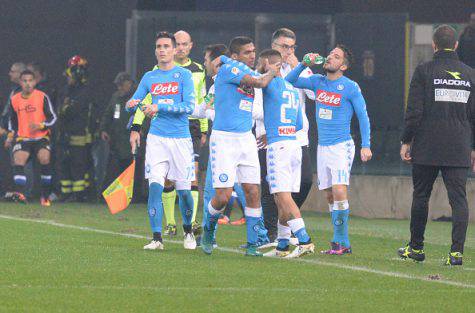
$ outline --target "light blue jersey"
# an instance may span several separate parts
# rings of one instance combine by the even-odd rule
[[[299,104],[299,93],[295,88],[282,77],[275,77],[266,88],[263,88],[263,97],[264,123],[268,144],[284,140],[296,140],[296,132],[301,129],[303,124],[301,108]]]
[[[224,64],[220,67],[215,80],[215,119],[213,125],[214,130],[238,133],[242,133],[251,131],[252,125],[252,110],[254,98],[254,87],[246,86],[241,85],[241,81],[244,76],[249,75],[256,76],[258,74],[244,64],[221,55],[221,60]]]
[[[330,80],[325,76],[318,74],[313,75],[307,78],[299,77],[300,73],[306,68],[301,63],[286,76],[286,80],[292,84],[297,88],[309,89],[315,93],[316,103],[316,115],[318,130],[318,144],[324,146],[334,145],[351,139],[351,120],[354,112],[356,113],[359,123],[362,141],[361,147],[370,148],[370,124],[366,108],[366,104],[359,87],[357,83],[344,76],[336,80]]]
[[[152,104],[158,105],[158,114],[152,119],[149,133],[159,136],[171,138],[186,138],[190,137],[188,115],[192,114],[195,106],[194,87],[191,71],[175,65],[171,70],[165,71],[158,69],[147,72],[142,78],[136,91],[130,100],[140,102],[150,93],[152,97]],[[132,109],[127,111],[135,111],[137,107]]]

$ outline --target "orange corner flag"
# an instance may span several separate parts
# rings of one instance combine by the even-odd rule
[[[115,214],[126,209],[130,202],[133,196],[134,177],[135,167],[135,158],[131,165],[115,180],[111,184],[102,194],[108,206],[111,213]]]

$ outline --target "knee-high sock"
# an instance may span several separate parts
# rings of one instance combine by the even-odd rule
[[[162,199],[163,186],[155,182],[151,182],[149,186],[148,208],[148,212],[151,228],[153,233],[161,233],[162,231],[163,208]]]
[[[174,186],[170,187],[168,187],[164,188],[162,196],[163,206],[164,211],[167,224],[176,225],[174,210],[175,212],[175,208],[176,192]]]
[[[15,191],[16,191],[23,194],[25,193],[25,188],[27,181],[26,174],[25,176],[24,166],[16,165],[15,165],[13,169],[15,187]]]
[[[297,219],[292,219],[287,222],[292,231],[298,239],[299,240],[299,244],[307,244],[311,242],[311,239],[306,230],[304,222],[302,218],[295,218]]]
[[[191,189],[191,195],[193,199],[193,212],[191,222],[193,223],[195,222],[198,208],[199,195],[198,186],[192,186]]]
[[[51,194],[51,190],[52,174],[51,167],[50,163],[45,165],[41,165],[41,195],[46,198]]]
[[[252,208],[246,207],[245,210],[246,227],[247,233],[247,240],[248,244],[252,245],[256,245],[258,241],[259,225],[262,215],[262,208]]]
[[[335,201],[333,207],[331,214],[334,231],[333,239],[332,241],[340,244],[345,247],[350,247],[350,244],[348,232],[349,210],[349,204],[347,199],[343,201]]]
[[[185,233],[187,233],[191,232],[191,223],[193,212],[193,198],[190,190],[178,190],[177,192],[179,199],[179,205],[182,217],[183,225],[183,227],[185,231]]]

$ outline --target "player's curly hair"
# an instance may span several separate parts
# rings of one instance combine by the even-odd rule
[[[346,64],[348,69],[354,64],[354,57],[352,52],[348,47],[343,44],[337,44],[336,47],[337,48],[341,49],[344,53],[345,63]]]

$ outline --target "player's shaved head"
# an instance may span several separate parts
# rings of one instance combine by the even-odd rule
[[[180,64],[184,64],[188,62],[190,53],[193,46],[193,43],[191,37],[189,33],[183,30],[182,30],[175,32],[174,36],[176,40],[176,45],[177,49],[175,57],[175,61],[179,63]]]
[[[189,33],[183,30],[182,30],[175,32],[174,36],[178,43],[180,41],[185,41],[190,42],[192,41],[191,36]]]

